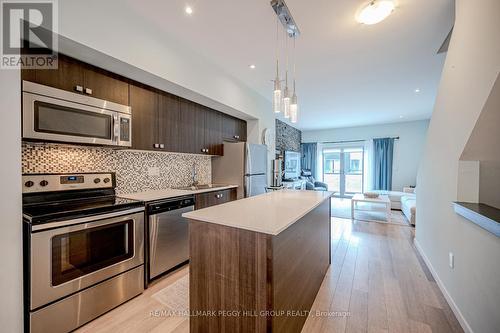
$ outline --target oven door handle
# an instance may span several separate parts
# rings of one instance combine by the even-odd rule
[[[104,214],[96,215],[74,219],[47,223],[39,225],[32,225],[32,231],[35,232],[50,229],[69,226],[96,221],[107,219],[124,215],[128,215],[134,213],[144,211],[144,207],[138,207],[130,209],[121,211]],[[82,226],[82,230],[88,227]]]

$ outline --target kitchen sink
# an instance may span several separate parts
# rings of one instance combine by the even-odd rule
[[[201,184],[203,185],[198,185],[179,187],[178,187],[174,189],[183,190],[190,190],[194,191],[196,190],[211,189],[215,189],[220,188],[225,186],[226,185],[208,184]]]

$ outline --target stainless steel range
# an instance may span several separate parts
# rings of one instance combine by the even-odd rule
[[[24,253],[25,291],[25,323],[31,332],[69,332],[141,293],[144,289],[144,207],[143,202],[115,197],[115,178],[113,173],[96,173],[94,174],[63,174],[23,175]]]

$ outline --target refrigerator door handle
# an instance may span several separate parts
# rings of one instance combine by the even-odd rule
[[[249,176],[248,175],[245,179],[245,180],[247,184],[246,189],[246,196],[250,196],[250,195],[252,192],[251,180]]]

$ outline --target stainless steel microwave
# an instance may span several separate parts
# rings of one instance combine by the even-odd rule
[[[70,143],[104,145],[124,147],[130,147],[132,143],[132,122],[130,106],[123,105],[46,86],[23,80],[23,114],[23,139]]]

